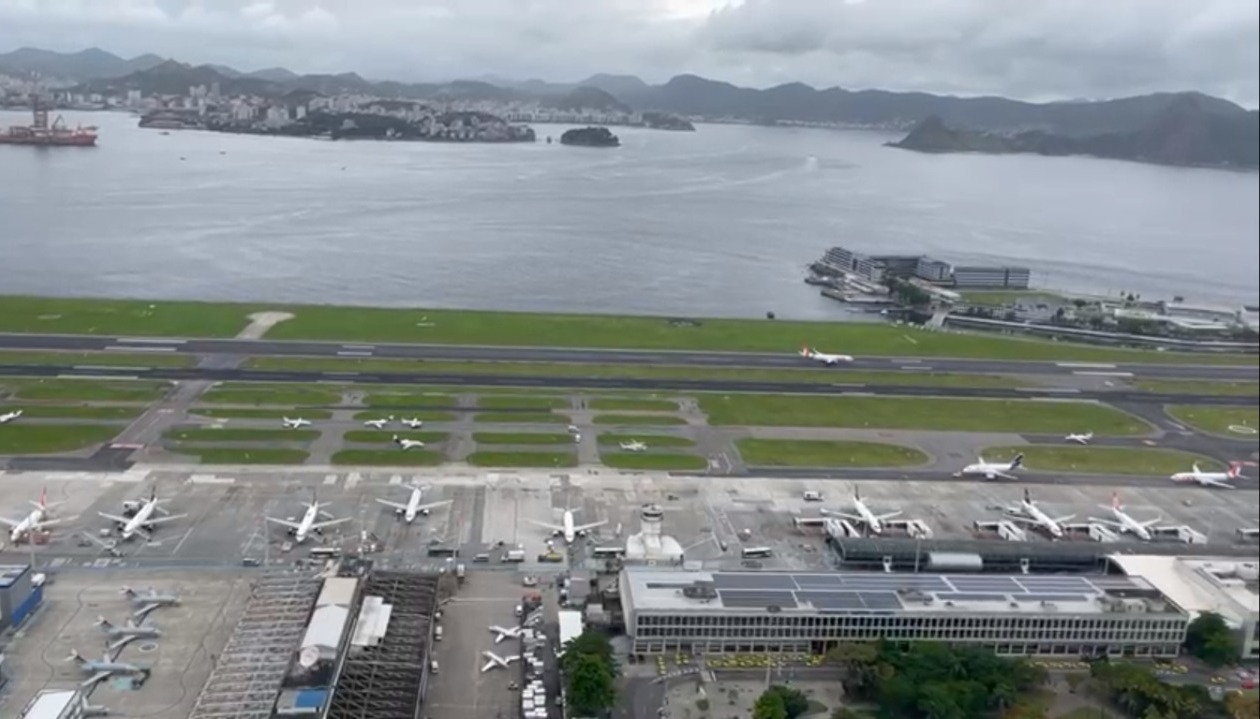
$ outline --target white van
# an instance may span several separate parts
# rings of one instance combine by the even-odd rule
[[[821,492],[810,490],[803,492],[803,500],[807,502],[819,502],[824,500]]]

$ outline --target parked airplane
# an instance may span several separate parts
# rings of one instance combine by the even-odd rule
[[[160,593],[151,587],[144,593],[139,593],[130,587],[124,586],[120,591],[133,605],[138,607],[131,615],[138,620],[142,620],[146,615],[159,608],[178,605],[180,601],[178,595]]]
[[[847,355],[821,353],[810,347],[806,346],[801,348],[799,353],[802,357],[825,364],[829,366],[833,366],[842,363],[849,363],[854,361],[854,357]]]
[[[423,421],[417,418],[405,418],[400,420],[402,424],[413,430],[423,428]]]
[[[1227,472],[1203,472],[1197,463],[1193,464],[1191,472],[1181,472],[1171,475],[1170,479],[1175,482],[1196,482],[1201,485],[1230,489],[1236,488],[1228,481],[1237,479],[1241,477],[1241,468],[1244,463],[1240,462],[1230,462]]]
[[[322,511],[322,507],[326,506],[330,503],[319,503],[312,492],[312,500],[308,505],[300,521],[296,522],[291,520],[272,517],[264,517],[268,521],[286,527],[288,532],[298,544],[304,543],[311,533],[322,534],[322,529],[349,521],[352,518],[333,518],[331,514]],[[325,521],[319,520],[325,517]]]
[[[840,511],[819,510],[824,516],[836,516],[860,524],[871,534],[881,534],[885,527],[900,525],[904,526],[905,522],[899,522],[893,523],[888,521],[903,514],[901,510],[879,515],[872,512],[860,497],[860,493],[855,489],[852,502],[853,514]]]
[[[27,538],[30,534],[69,520],[74,518],[66,518],[50,519],[47,510],[62,503],[58,502],[49,503],[46,499],[46,489],[42,489],[38,501],[29,502],[34,507],[27,516],[20,520],[12,520],[0,517],[0,523],[10,528],[10,541],[15,544]]]
[[[415,448],[421,448],[425,447],[425,443],[423,441],[400,438],[398,435],[394,435],[392,441],[405,451]]]
[[[1140,521],[1133,518],[1125,512],[1118,493],[1113,492],[1111,505],[1099,505],[1099,507],[1110,511],[1113,519],[1100,519],[1091,517],[1090,521],[1105,525],[1123,532],[1129,532],[1144,541],[1151,541],[1154,534],[1162,530],[1171,530],[1175,532],[1175,528],[1165,528],[1156,526],[1162,521],[1162,517],[1144,521]]]
[[[647,445],[639,441],[635,440],[633,441],[620,443],[621,449],[632,452],[640,452],[647,449]]]
[[[1053,538],[1058,539],[1063,537],[1068,529],[1074,529],[1081,525],[1067,525],[1075,516],[1074,514],[1053,518],[1046,514],[1031,499],[1029,490],[1025,489],[1023,499],[1019,505],[1007,508],[1006,513],[1010,519],[1039,527]]]
[[[296,429],[306,426],[310,426],[311,422],[310,421],[300,417],[291,419],[287,417],[283,417],[283,425],[285,428]]]
[[[956,473],[955,477],[974,476],[978,475],[990,480],[1001,478],[1013,480],[1017,479],[1011,472],[1020,469],[1023,465],[1024,454],[1020,453],[1008,462],[988,462],[982,457],[978,457],[978,462],[964,467],[960,472]]]
[[[98,511],[100,516],[114,522],[122,540],[127,541],[138,535],[147,540],[151,539],[152,531],[160,524],[186,517],[186,514],[173,515],[159,505],[163,501],[156,497],[155,487],[148,498],[138,502],[131,499],[123,504],[130,516],[120,516]],[[155,513],[159,513],[164,516],[154,517]]]
[[[137,639],[156,639],[161,637],[162,633],[156,626],[149,624],[137,623],[134,619],[130,619],[122,626],[115,625],[102,616],[98,616],[96,624],[101,627],[106,636],[113,641],[108,647],[107,651],[115,651],[121,648],[131,641]]]
[[[22,416],[23,410],[18,409],[4,414],[0,414],[0,424],[5,424],[17,419]]]
[[[70,656],[67,660],[76,662],[84,672],[91,674],[90,678],[82,683],[82,687],[89,687],[116,674],[124,674],[148,676],[150,672],[149,668],[115,660],[110,657],[107,650],[101,660],[88,660],[72,648]]]
[[[493,643],[497,644],[506,639],[515,639],[521,637],[522,634],[531,631],[528,627],[519,626],[511,628],[507,628],[495,625],[492,625],[487,628],[496,635]]]
[[[363,425],[379,429],[383,429],[389,422],[393,421],[394,417],[390,415],[389,417],[365,421]]]
[[[511,664],[519,660],[521,656],[517,655],[506,656],[502,657],[490,651],[483,651],[483,657],[489,660],[481,669],[482,673],[498,668],[506,669]]]
[[[587,531],[607,524],[607,520],[580,525],[574,525],[574,514],[576,510],[569,509],[564,512],[561,526],[530,519],[530,522],[547,529],[553,530],[553,536],[562,536],[566,543],[572,544],[579,536],[584,536]]]
[[[431,509],[443,505],[450,504],[453,500],[445,500],[421,505],[422,493],[422,488],[413,485],[408,500],[405,504],[381,498],[375,499],[379,503],[395,509],[395,514],[408,523],[413,522],[418,515],[428,516]]]
[[[1072,442],[1084,445],[1089,443],[1095,434],[1091,431],[1083,434],[1069,433],[1064,439],[1068,442]]]

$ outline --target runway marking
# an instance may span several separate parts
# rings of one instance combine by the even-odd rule
[[[1111,369],[1115,369],[1118,365],[1106,363],[1069,362],[1059,362],[1055,365],[1062,368]]]
[[[870,397],[877,396],[876,393],[870,392],[842,392],[840,396],[861,397]]]
[[[1133,377],[1134,373],[1130,372],[1116,371],[1082,371],[1078,370],[1073,372],[1073,375],[1082,376],[1116,377]]]
[[[377,348],[373,345],[363,345],[349,344],[345,344],[341,346],[345,350],[360,350],[373,351]]]
[[[349,371],[330,371],[325,373],[326,375],[347,376],[356,376],[360,374],[359,372]]]
[[[361,482],[362,478],[360,473],[354,472],[350,472],[347,478],[345,486],[347,490],[352,490]]]
[[[344,350],[336,352],[338,356],[349,357],[371,357],[373,352],[367,351],[347,351]]]
[[[191,535],[195,527],[190,527],[176,545],[171,554],[172,557],[178,554],[183,545]]]
[[[900,366],[899,369],[903,371],[931,371],[933,368],[930,366],[918,365],[913,366]]]
[[[1045,393],[1054,393],[1071,394],[1078,393],[1082,390],[1075,388],[1054,388],[1032,387],[1026,388],[1016,388],[1016,391],[1024,392]]]
[[[120,346],[114,345],[103,348],[107,351],[123,351],[131,353],[140,352],[175,352],[177,347],[131,346]]]
[[[121,337],[115,339],[114,342],[124,343],[147,344],[160,344],[179,345],[186,344],[187,340],[177,339],[147,338],[131,338]]]
[[[403,479],[401,475],[392,475],[389,480],[389,485],[398,485],[402,484]]]
[[[234,484],[237,479],[228,477],[219,477],[213,474],[194,474],[189,476],[187,483],[194,484]]]
[[[338,476],[334,474],[331,474],[324,477],[323,485],[328,486],[333,485],[337,482]]]
[[[78,374],[58,374],[57,379],[82,379],[105,380],[122,380],[126,381],[137,380],[140,378],[135,375],[112,375]]]
[[[131,367],[109,366],[87,365],[77,365],[72,368],[77,371],[105,371],[109,372],[128,371],[146,371],[150,368],[144,367]]]

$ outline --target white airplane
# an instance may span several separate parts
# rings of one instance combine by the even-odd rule
[[[514,655],[502,657],[490,651],[483,651],[483,657],[487,658],[488,662],[481,668],[481,672],[484,673],[497,668],[508,668],[510,664],[514,663],[520,659],[520,655]]]
[[[46,499],[46,489],[41,489],[39,500],[30,502],[33,508],[27,516],[20,520],[12,520],[0,517],[0,523],[10,528],[10,541],[15,544],[20,542],[32,533],[74,518],[66,518],[50,519],[47,510],[64,502],[57,502],[49,503]]]
[[[18,409],[4,414],[0,414],[0,424],[5,424],[17,419],[22,416],[23,410]]]
[[[389,422],[393,421],[394,417],[390,415],[389,417],[365,421],[363,425],[379,429],[383,429]]]
[[[271,517],[264,517],[268,521],[286,527],[289,533],[298,544],[304,543],[311,533],[322,534],[323,529],[349,521],[352,518],[332,518],[332,515],[322,511],[322,507],[326,506],[330,503],[319,503],[313,493],[312,500],[308,505],[300,521],[296,522],[286,519]],[[322,517],[326,521],[319,521]]]
[[[400,420],[402,424],[413,430],[423,428],[423,421],[417,418],[405,418]]]
[[[100,516],[114,522],[122,540],[127,541],[138,535],[147,540],[151,539],[152,531],[160,524],[186,517],[186,514],[173,515],[159,505],[163,500],[156,498],[156,489],[153,489],[149,498],[141,501],[127,500],[124,504],[128,511],[135,510],[129,517],[114,515],[103,512],[97,512]],[[159,513],[164,516],[154,517],[155,513]]]
[[[627,451],[634,452],[640,452],[647,449],[647,445],[639,441],[635,440],[630,442],[624,442],[620,443],[620,448]]]
[[[169,606],[177,606],[181,600],[177,595],[160,593],[151,587],[144,593],[139,593],[130,587],[125,586],[120,589],[120,593],[126,597],[134,606],[138,607],[133,613],[133,617],[140,620],[156,609]]]
[[[1091,517],[1090,521],[1105,525],[1123,532],[1129,532],[1144,541],[1151,541],[1153,537],[1152,529],[1159,530],[1158,524],[1162,521],[1162,517],[1144,521],[1140,521],[1133,518],[1125,512],[1118,493],[1113,492],[1111,505],[1099,505],[1099,507],[1110,511],[1113,519],[1100,519]]]
[[[860,493],[855,489],[852,502],[853,513],[848,513],[841,511],[835,511],[819,510],[825,516],[837,516],[847,520],[861,524],[872,534],[880,534],[886,526],[891,526],[888,521],[903,514],[900,510],[880,515],[874,514],[860,497]]]
[[[1062,538],[1068,529],[1074,528],[1078,525],[1067,525],[1075,516],[1074,514],[1053,518],[1046,514],[1031,500],[1029,491],[1025,489],[1023,499],[1019,505],[1007,508],[1006,512],[1010,519],[1023,523],[1035,525],[1043,530],[1055,539]]]
[[[408,501],[404,504],[381,498],[376,499],[377,503],[393,508],[398,516],[408,523],[412,523],[418,515],[428,516],[432,508],[449,504],[453,500],[445,500],[421,505],[422,491],[420,487],[412,486]]]
[[[495,625],[492,625],[487,628],[496,635],[493,643],[497,644],[506,639],[515,639],[521,637],[524,633],[532,631],[530,628],[521,626],[511,628],[507,628]]]
[[[91,674],[90,678],[83,682],[81,686],[89,687],[116,674],[126,674],[147,676],[150,672],[149,668],[115,660],[110,658],[108,649],[100,660],[90,660],[85,658],[73,648],[67,661],[75,661],[84,672]]]
[[[291,419],[287,417],[283,417],[283,425],[285,428],[296,429],[306,426],[310,426],[311,422],[310,421],[300,417]]]
[[[584,536],[587,531],[607,524],[607,520],[580,525],[574,525],[574,514],[576,510],[569,509],[564,512],[561,525],[556,525],[535,520],[528,520],[534,524],[552,530],[555,536],[562,536],[567,544],[572,544],[579,536]]]
[[[1020,453],[1008,462],[988,462],[982,457],[978,457],[978,462],[966,466],[954,476],[958,477],[979,475],[990,480],[1001,478],[1013,480],[1017,479],[1011,472],[1020,469],[1023,465],[1024,454]]]
[[[1191,472],[1181,472],[1171,475],[1170,479],[1175,482],[1196,482],[1201,485],[1230,489],[1236,488],[1228,482],[1241,478],[1241,468],[1244,463],[1240,462],[1230,462],[1227,472],[1203,472],[1197,463],[1193,464]]]
[[[1071,433],[1065,436],[1064,440],[1068,442],[1072,442],[1084,445],[1088,444],[1092,439],[1095,434],[1091,431],[1083,434]]]
[[[124,625],[120,626],[112,623],[102,616],[98,616],[96,624],[101,627],[105,635],[112,641],[106,651],[115,651],[121,648],[131,641],[137,639],[156,639],[162,637],[162,632],[155,626],[150,624],[138,623],[133,619],[128,619]]]
[[[833,366],[842,363],[850,363],[854,361],[853,357],[848,355],[820,353],[815,349],[807,346],[800,349],[799,355],[807,359],[819,362],[829,366]]]
[[[415,448],[421,448],[425,447],[425,443],[423,441],[400,438],[398,435],[394,435],[392,441],[405,451]]]

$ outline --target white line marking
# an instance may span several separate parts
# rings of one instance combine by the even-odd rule
[[[187,340],[177,339],[147,338],[118,338],[114,341],[121,343],[150,344],[160,345],[164,344],[169,345],[180,345],[185,344]]]
[[[345,344],[342,346],[344,350],[360,350],[373,351],[377,348],[373,345],[365,345]]]
[[[337,475],[327,475],[323,481],[323,485],[328,486],[336,484],[338,478]]]
[[[354,489],[360,482],[362,478],[360,474],[356,472],[351,472],[347,478],[345,486],[347,490]]]
[[[115,345],[105,347],[105,351],[122,351],[131,353],[148,352],[175,352],[177,348],[173,347],[156,347],[146,346],[140,347],[120,346]]]
[[[83,379],[106,380],[138,380],[140,377],[133,375],[86,375],[64,374],[59,374],[56,378],[63,379]]]
[[[391,475],[389,482],[390,485],[398,485],[402,484],[403,478],[401,475]]]
[[[1108,372],[1106,371],[1084,371],[1078,370],[1073,372],[1073,375],[1080,376],[1116,377],[1132,377],[1135,375],[1131,372],[1115,371]]]
[[[875,393],[869,392],[842,392],[840,396],[864,397],[862,396],[869,397],[877,396]]]
[[[1054,393],[1071,394],[1078,393],[1082,390],[1074,388],[1062,388],[1040,387],[1029,387],[1027,388],[1016,388],[1016,391],[1042,393]]]
[[[343,351],[345,350],[336,352],[338,356],[347,357],[371,357],[373,352],[367,351]]]
[[[1083,368],[1106,369],[1116,369],[1116,364],[1101,363],[1059,362],[1055,366],[1066,368]]]
[[[899,369],[903,371],[931,371],[933,368],[929,366],[917,365],[919,366],[901,366]]]
[[[184,544],[193,532],[194,527],[190,527],[181,538],[172,551],[172,556],[177,555]]]
[[[129,367],[100,365],[77,365],[72,368],[77,371],[103,371],[108,372],[131,371],[146,371],[151,368],[143,367]]]

